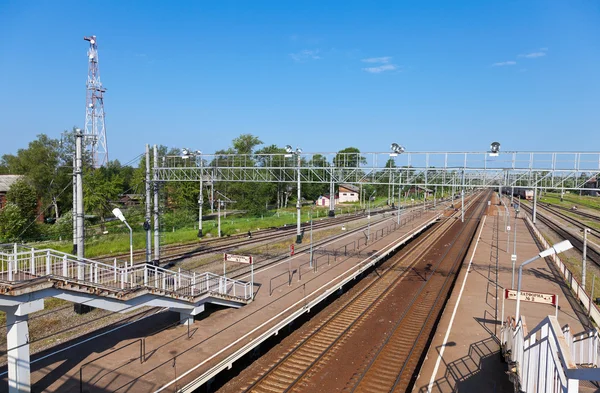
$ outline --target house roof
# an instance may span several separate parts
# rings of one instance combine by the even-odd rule
[[[0,192],[2,192],[6,193],[14,183],[22,177],[22,175],[0,175]]]
[[[342,187],[354,192],[359,192],[359,188],[351,184],[350,184],[342,183],[344,184],[340,184],[339,187],[342,188]]]

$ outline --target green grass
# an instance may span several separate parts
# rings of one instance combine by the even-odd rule
[[[560,200],[560,193],[546,193],[540,200],[540,201],[557,205],[563,207],[570,208],[574,205],[581,206],[596,210],[600,210],[600,197],[585,196],[581,196],[573,194],[564,194],[562,203]]]
[[[296,225],[296,210],[293,206],[268,216],[258,217],[248,217],[230,216],[221,218],[221,230],[223,236],[242,234],[272,227],[287,225]],[[91,258],[125,253],[129,251],[129,233],[125,226],[112,224],[106,228],[109,233],[96,235],[87,238],[85,251],[86,257]],[[197,229],[194,225],[181,228],[162,228],[161,236],[162,245],[173,244],[183,244],[199,241],[197,234]],[[64,252],[72,252],[72,240],[63,241],[46,242],[38,244],[29,244],[35,247],[51,248]],[[204,238],[217,237],[218,225],[217,220],[203,221],[203,228]],[[145,233],[140,231],[133,231],[133,246],[135,250],[145,249]],[[313,207],[313,216],[315,220],[327,217],[329,207]],[[336,214],[352,213],[361,209],[357,206],[336,206]],[[309,221],[310,206],[302,207],[301,218],[302,222]]]

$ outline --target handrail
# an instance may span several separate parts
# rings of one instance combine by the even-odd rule
[[[179,296],[189,296],[194,297],[204,293],[216,293],[250,300],[252,291],[248,291],[249,283],[232,278],[220,276],[211,272],[198,273],[179,269],[175,271],[144,263],[128,266],[126,262],[120,267],[115,259],[113,265],[75,256],[59,251],[48,249],[34,250],[29,251],[8,253],[0,252],[0,273],[6,273],[4,279],[9,282],[18,282],[27,281],[37,277],[59,277],[75,280],[79,282],[121,290],[146,287],[159,290]],[[13,250],[18,250],[16,245]]]

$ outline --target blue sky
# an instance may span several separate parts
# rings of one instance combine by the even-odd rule
[[[125,162],[142,152],[146,143],[199,149],[208,154],[230,145],[232,139],[245,132],[257,135],[267,144],[300,146],[306,152],[329,152],[353,145],[364,151],[386,151],[394,141],[413,151],[483,151],[493,139],[501,141],[503,150],[600,151],[600,2],[594,1],[377,1],[297,1],[197,1],[193,2],[119,1],[0,1],[0,154],[14,153],[41,132],[57,138],[63,130],[84,124],[87,45],[82,36],[95,34],[98,38],[101,79],[107,90],[105,98],[106,121],[110,158]]]

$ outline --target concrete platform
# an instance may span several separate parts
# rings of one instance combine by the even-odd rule
[[[397,217],[391,216],[371,226],[371,242],[365,246],[365,233],[351,234],[328,245],[314,256],[315,269],[309,268],[309,253],[303,253],[258,271],[255,275],[255,300],[241,309],[221,309],[199,315],[191,326],[177,325],[177,314],[161,312],[113,332],[107,330],[101,337],[85,337],[63,346],[61,352],[55,349],[32,357],[32,391],[65,392],[87,391],[92,392],[124,391],[131,392],[160,392],[190,391],[210,379],[220,371],[231,366],[234,361],[273,335],[347,283],[357,278],[372,265],[433,223],[440,216],[441,210],[414,215],[410,221],[408,214],[402,216],[403,225],[394,229]],[[7,391],[6,374],[0,391]]]
[[[499,200],[496,193],[478,230],[476,239],[471,245],[465,262],[441,319],[413,391],[422,393],[429,392],[511,392],[515,391],[506,374],[507,368],[503,362],[497,337],[500,333],[500,323],[502,316],[502,301],[505,288],[512,288],[512,261],[514,232],[515,227],[514,210],[510,210],[510,232],[505,231],[504,206],[497,206]],[[522,290],[556,294],[559,298],[558,320],[562,326],[568,324],[573,332],[583,332],[587,319],[567,287],[558,275],[551,261],[539,260],[523,269]],[[517,240],[517,259],[514,282],[516,290],[519,264],[539,253],[540,249],[522,217],[516,220]],[[521,301],[521,314],[525,316],[528,326],[534,327],[548,315],[555,315],[555,306]],[[504,304],[504,318],[515,314],[516,300],[506,300]],[[507,235],[510,236],[507,253]]]

